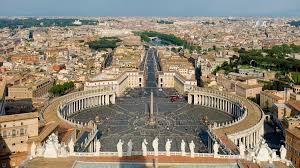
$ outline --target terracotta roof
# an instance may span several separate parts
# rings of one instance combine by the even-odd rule
[[[299,139],[300,139],[300,128],[298,127],[297,127],[290,129],[286,129],[286,132],[288,132]]]
[[[221,141],[225,145],[226,149],[231,149],[229,150],[233,151],[237,150],[237,147],[227,136],[223,135],[219,137],[218,137]]]
[[[261,87],[263,86],[259,84],[252,85],[248,85],[240,82],[239,81],[236,85],[242,88],[247,89],[249,89]]]
[[[6,122],[15,121],[22,120],[31,119],[38,118],[38,112],[32,112],[28,113],[24,113],[20,114],[8,115],[0,116],[0,122]]]
[[[288,103],[289,105],[299,112],[300,112],[300,101],[289,100]]]
[[[262,93],[269,97],[270,97],[276,100],[280,100],[284,98],[280,98],[282,97],[276,95],[276,94],[273,93],[277,91],[273,91],[267,90],[268,91],[263,91]]]

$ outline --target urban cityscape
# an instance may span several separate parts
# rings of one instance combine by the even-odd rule
[[[160,9],[153,9],[153,17],[137,13],[136,17],[120,13],[121,16],[87,16],[81,13],[76,16],[56,16],[29,15],[16,13],[17,17],[6,10],[0,14],[0,52],[0,163],[2,168],[18,167],[31,168],[94,168],[98,167],[111,168],[300,168],[300,16],[283,15],[277,16],[248,16],[243,13],[232,16],[216,16],[210,13],[213,16],[190,16],[186,8],[186,16],[163,16],[154,15]],[[7,0],[3,0],[3,4],[9,6]],[[297,6],[298,2],[289,4]]]

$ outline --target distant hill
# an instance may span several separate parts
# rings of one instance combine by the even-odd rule
[[[14,29],[15,28],[21,28],[40,27],[47,27],[56,26],[60,27],[75,26],[79,26],[79,24],[74,24],[76,23],[76,19],[49,19],[43,18],[45,19],[27,18],[29,19],[0,19],[0,28],[4,28],[6,27]],[[97,25],[98,23],[98,21],[94,20],[80,20],[81,25]]]

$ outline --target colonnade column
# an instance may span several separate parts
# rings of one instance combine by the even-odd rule
[[[104,106],[105,102],[104,95],[101,95],[102,106],[103,104]]]
[[[116,97],[114,93],[111,98],[111,103],[114,104],[115,104],[115,101]]]
[[[194,104],[198,104],[198,95],[196,95],[198,94],[194,95]]]
[[[192,96],[194,95],[188,94],[188,104],[192,104]]]
[[[105,104],[108,105],[109,105],[109,95],[105,95]]]

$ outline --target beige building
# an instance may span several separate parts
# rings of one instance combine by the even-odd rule
[[[187,79],[179,73],[177,72],[160,72],[158,78],[158,87],[163,88],[175,88],[180,94],[184,94],[186,92],[190,90],[194,87],[197,86],[197,81],[195,80],[189,80]]]
[[[160,66],[161,64],[161,71],[166,72],[177,72],[186,79],[190,80],[194,80],[195,78],[195,69],[192,63],[188,61],[188,59],[184,57],[175,54],[175,53],[168,51],[167,51],[164,49],[158,51]]]
[[[280,103],[284,103],[285,101],[285,92],[283,91],[267,90],[263,91],[261,91],[260,94],[260,107],[263,109],[271,109],[276,102],[276,104]]]
[[[102,89],[113,90],[115,91],[117,96],[118,96],[122,95],[125,90],[129,88],[137,88],[144,87],[144,79],[143,72],[137,71],[125,71],[119,75],[114,78],[109,78],[106,76],[107,78],[104,78],[105,74],[100,74],[100,76],[97,76],[86,82],[85,81],[84,90],[91,90]],[[109,77],[113,77],[114,76],[109,76]]]
[[[17,85],[12,86],[8,87],[8,98],[13,99],[20,99],[33,98],[42,97],[46,94],[47,94],[49,90],[53,85],[54,84],[53,80],[45,78],[43,79],[37,79],[35,78],[34,80],[30,80],[30,79]]]
[[[287,159],[291,160],[291,161],[296,168],[300,168],[300,133],[300,127],[294,127],[296,128],[288,129],[287,129],[285,133],[286,137],[286,142],[285,140],[287,152]]]
[[[38,135],[38,115],[37,111],[32,113],[25,113],[21,114],[9,115],[0,116],[0,146],[1,150],[0,151],[1,161],[0,161],[2,165],[12,165],[16,164],[17,165],[20,163],[14,163],[12,164],[13,160],[9,159],[12,157],[9,155],[19,155],[22,153],[26,153],[29,151],[30,145],[29,139],[33,137],[37,137]]]
[[[291,108],[284,103],[274,103],[272,108],[271,110],[273,117],[274,117],[279,120],[282,120],[284,117],[289,116],[290,116],[292,111]]]
[[[257,79],[249,79],[244,82],[237,82],[235,87],[235,91],[237,95],[248,98],[256,98],[262,90],[262,85],[258,84],[256,80]]]

